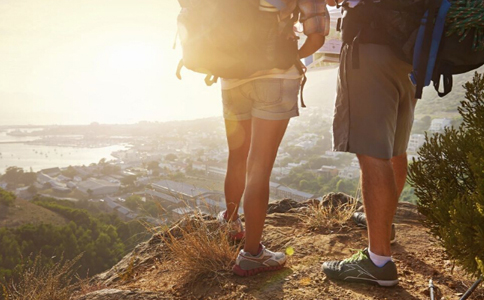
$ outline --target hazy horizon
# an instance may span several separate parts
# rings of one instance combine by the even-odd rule
[[[56,0],[26,1],[2,0],[0,4],[0,91],[0,125],[75,125],[82,125],[94,122],[109,124],[136,123],[140,121],[164,121],[201,118],[221,115],[220,93],[219,86],[205,87],[202,75],[186,71],[182,73],[184,78],[180,82],[175,76],[176,68],[180,55],[180,48],[172,49],[176,33],[176,17],[179,10],[178,1],[80,0],[62,1]]]
[[[195,119],[222,115],[220,84],[209,87],[204,84],[204,75],[183,69],[181,81],[174,76],[181,56],[181,46],[173,49],[176,33],[176,19],[180,9],[177,1],[142,0],[138,1],[128,0],[44,0],[40,2],[33,0],[2,0],[0,4],[0,119],[0,125],[85,125],[94,122],[105,124],[133,124],[141,121],[158,122]],[[330,71],[331,77],[324,83],[317,78],[318,83],[331,89],[317,87],[318,92],[333,94],[337,75]],[[312,101],[310,96],[306,98],[320,106],[320,100]]]

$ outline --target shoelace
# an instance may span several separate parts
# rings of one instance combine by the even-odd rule
[[[354,254],[354,255],[347,259],[343,260],[343,262],[347,262],[345,263],[359,261],[364,259],[368,259],[368,257],[364,252],[364,250],[358,250],[358,252]]]

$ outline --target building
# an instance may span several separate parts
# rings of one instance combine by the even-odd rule
[[[444,119],[433,119],[430,126],[429,131],[433,133],[443,133],[445,129],[452,126],[452,120],[447,118],[442,118]]]
[[[308,199],[312,199],[315,195],[311,194],[286,187],[279,185],[276,190],[276,196],[283,198],[288,198],[292,199],[296,201],[304,201]]]
[[[339,170],[338,177],[345,179],[355,179],[360,177],[360,169],[358,168],[353,167],[349,166],[351,167],[346,167],[342,169]]]
[[[207,167],[207,176],[214,178],[221,178],[221,179],[225,178],[226,173],[226,169],[222,168],[215,167],[211,166]]]
[[[325,154],[321,156],[324,158],[326,158],[334,160],[338,160],[340,155],[343,155],[343,152],[335,152],[331,151],[327,150],[329,151],[325,151]]]
[[[336,166],[330,166],[324,165],[319,169],[318,168],[317,173],[321,175],[322,177],[326,179],[331,178],[338,176],[339,171],[338,170]]]
[[[82,192],[90,196],[98,196],[112,194],[116,193],[119,190],[120,186],[119,184],[111,183],[107,181],[93,178],[90,178],[77,184],[77,189]]]
[[[423,134],[412,134],[410,137],[408,146],[407,151],[415,153],[425,142],[425,135]]]
[[[207,211],[212,210],[217,211],[226,208],[225,204],[224,193],[217,191],[213,191],[188,184],[169,180],[162,180],[151,185],[153,190],[145,189],[145,195],[149,195],[161,200],[170,202],[176,205],[192,206],[194,207],[207,208]]]
[[[61,172],[60,168],[56,167],[55,168],[51,168],[39,170],[41,171],[39,172],[49,176],[54,177],[59,176]]]

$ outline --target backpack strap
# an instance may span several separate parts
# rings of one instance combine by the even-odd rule
[[[436,74],[432,80],[433,82],[434,88],[437,92],[439,96],[439,97],[443,97],[452,91],[453,82],[452,71],[452,64],[451,64],[447,62],[442,62],[444,63],[441,63]],[[440,80],[442,77],[444,91],[442,92],[439,91],[440,87]]]
[[[219,77],[212,74],[207,74],[204,80],[207,86],[210,86],[217,82]],[[183,59],[181,59],[178,64],[176,73],[176,77],[181,80],[182,79],[181,75],[181,71],[184,65]]]
[[[177,67],[176,73],[176,77],[180,80],[182,79],[181,75],[181,71],[184,65],[183,60],[184,59],[180,59],[180,60]]]
[[[435,64],[445,23],[445,17],[450,6],[450,0],[435,0],[430,3],[429,9],[425,14],[418,32],[417,38],[414,49],[413,65],[414,69],[410,75],[410,78],[416,87],[415,99],[420,99],[422,96],[422,92],[424,87],[429,85],[434,73]]]
[[[300,93],[301,107],[306,108],[303,97],[303,91],[307,80],[306,73],[307,69],[301,61],[300,61],[298,57],[296,63],[295,61],[295,66],[299,72],[303,77],[302,78],[300,89]]]

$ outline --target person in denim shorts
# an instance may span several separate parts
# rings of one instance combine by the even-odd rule
[[[285,254],[280,252],[272,252],[264,248],[260,243],[268,204],[270,176],[280,143],[284,135],[290,118],[298,116],[298,97],[301,80],[301,75],[295,65],[286,70],[276,69],[257,72],[248,78],[237,80],[222,80],[222,88],[223,110],[229,151],[227,172],[225,180],[225,194],[227,210],[218,215],[219,222],[228,222],[232,238],[239,239],[245,236],[244,248],[240,252],[233,270],[237,274],[242,276],[253,275],[260,272],[282,268],[285,262]],[[307,40],[299,50],[299,57],[308,57],[323,45],[325,37],[329,32],[329,17],[325,0],[283,0],[287,7],[280,12],[282,17],[290,15],[297,7],[300,13],[300,21],[303,25]],[[237,213],[242,196],[244,196],[245,232]],[[268,1],[260,0],[260,10],[276,9]]]

